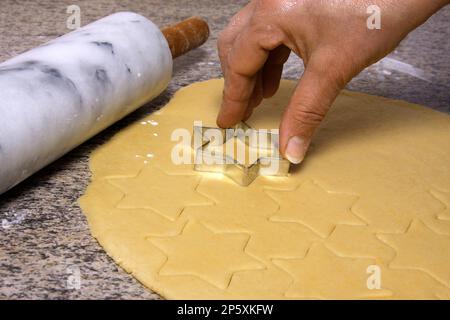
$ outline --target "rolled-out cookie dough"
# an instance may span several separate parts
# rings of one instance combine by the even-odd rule
[[[92,234],[116,262],[145,285],[167,298],[249,298],[253,299],[342,298],[393,298],[450,299],[450,116],[420,106],[365,94],[343,91],[318,131],[305,161],[294,169],[289,177],[258,177],[249,187],[242,187],[220,174],[194,172],[191,165],[174,165],[170,159],[171,149],[178,142],[170,140],[172,131],[177,128],[192,130],[193,120],[202,120],[204,125],[213,127],[220,104],[223,80],[210,80],[182,88],[163,109],[129,126],[93,153],[90,164],[93,179],[80,203],[88,219]],[[295,86],[295,82],[283,81],[276,97],[265,100],[247,123],[254,128],[277,128],[282,112]]]

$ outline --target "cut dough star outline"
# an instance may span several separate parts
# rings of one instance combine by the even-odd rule
[[[202,177],[191,175],[173,175],[167,174],[161,170],[154,167],[144,167],[135,178],[120,178],[108,179],[109,183],[121,190],[124,194],[123,198],[117,203],[117,208],[132,209],[136,208],[147,209],[151,209],[169,220],[174,221],[178,218],[182,211],[186,206],[213,205],[213,201],[198,193],[196,189]],[[149,188],[148,181],[155,181]],[[176,193],[174,193],[173,185],[177,185]],[[178,201],[172,201],[175,197]]]
[[[385,243],[395,249],[397,254],[393,260],[388,267],[400,269],[414,269],[423,271],[450,288],[450,236],[436,233],[429,228],[420,220],[414,219],[411,223],[406,233],[402,234],[378,234],[377,237]]]
[[[363,221],[352,212],[351,208],[358,198],[357,196],[343,193],[328,192],[320,186],[312,181],[308,181],[289,191],[283,190],[266,190],[264,191],[280,205],[279,209],[270,219],[271,221],[282,222],[293,222],[302,224],[312,230],[323,238],[328,237],[337,225],[341,224],[352,225],[366,225]]]
[[[265,193],[263,188],[255,184],[253,184],[245,188],[245,192],[242,192],[242,187],[232,182],[210,179],[202,179],[197,188],[197,192],[214,201],[216,205],[223,208],[222,213],[227,208],[230,214],[234,214],[238,212],[241,214],[247,214],[252,211],[254,215],[268,217],[270,216],[278,210],[278,203],[271,198]]]
[[[294,281],[285,293],[286,297],[301,298],[313,297],[325,299],[331,299],[337,296],[346,299],[354,299],[389,296],[391,292],[383,289],[371,290],[367,289],[367,268],[372,265],[375,265],[376,259],[340,257],[336,255],[324,245],[320,243],[315,243],[311,247],[305,257],[300,259],[274,259],[273,263],[290,274]]]
[[[319,241],[320,239],[313,231],[300,224],[271,222],[265,217],[231,213],[219,205],[216,205],[215,210],[222,210],[215,214],[211,214],[211,209],[205,206],[199,207],[189,207],[182,213],[188,218],[192,218],[199,221],[207,227],[215,232],[242,232],[251,236],[246,248],[246,252],[261,259],[263,261],[269,263],[271,259],[280,258],[304,257],[308,249],[314,241]],[[301,237],[301,241],[297,240]]]
[[[234,273],[239,271],[265,269],[265,265],[245,253],[245,248],[249,240],[249,235],[242,233],[215,233],[196,221],[190,220],[184,227],[181,234],[177,236],[158,238],[147,238],[150,242],[164,252],[168,258],[159,271],[159,275],[164,276],[188,275],[195,276],[221,289],[225,290],[228,286]]]

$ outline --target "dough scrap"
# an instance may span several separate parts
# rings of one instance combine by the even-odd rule
[[[93,178],[80,202],[94,236],[116,262],[145,285],[168,299],[295,299],[300,298],[373,299],[450,299],[450,116],[417,105],[343,90],[315,136],[307,157],[288,177],[258,177],[249,187],[242,187],[220,174],[195,172],[192,165],[174,165],[169,154],[177,141],[171,141],[171,132],[178,127],[192,131],[193,120],[201,120],[205,126],[215,126],[215,118],[220,105],[223,81],[218,79],[193,84],[180,90],[164,108],[124,129],[92,154],[90,165]],[[247,123],[254,128],[277,129],[282,112],[295,86],[295,82],[283,80],[276,96],[263,102]],[[378,266],[381,273],[381,289],[368,289],[369,266]]]

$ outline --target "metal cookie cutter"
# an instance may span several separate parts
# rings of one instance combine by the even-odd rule
[[[193,143],[195,154],[195,161],[194,170],[204,172],[217,172],[222,173],[230,178],[241,186],[248,186],[258,175],[287,176],[289,172],[290,162],[279,155],[278,148],[278,134],[264,130],[257,130],[252,128],[242,121],[230,130],[213,127],[207,127],[194,124],[194,138]],[[257,155],[255,160],[248,163],[239,162],[235,157],[231,157],[223,152],[223,148],[227,141],[236,137],[245,144],[247,148],[257,149]],[[211,147],[222,148],[222,150],[216,150],[212,154]]]

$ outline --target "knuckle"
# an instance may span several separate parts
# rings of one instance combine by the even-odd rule
[[[325,116],[326,111],[319,109],[321,108],[308,107],[304,105],[298,105],[293,108],[291,112],[291,116],[293,120],[300,124],[304,126],[313,127],[317,127],[321,122]]]

